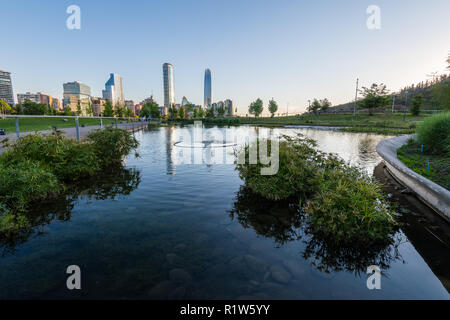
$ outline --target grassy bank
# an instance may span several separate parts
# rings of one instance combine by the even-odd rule
[[[439,155],[421,152],[421,145],[414,141],[411,142],[403,146],[397,150],[398,158],[408,167],[417,173],[438,184],[449,190],[450,190],[450,155]],[[430,162],[430,166],[428,170],[428,162]]]
[[[75,127],[75,118],[64,118],[68,120],[63,122],[63,118],[41,117],[43,118],[19,118],[19,127],[21,132],[26,132],[46,130],[51,130],[55,125],[58,129],[62,128],[66,128]],[[0,129],[5,129],[6,133],[16,133],[15,118],[0,118]],[[79,118],[79,125],[92,126],[96,125],[100,125],[100,119]],[[111,119],[103,119],[103,124],[113,124],[115,120]]]
[[[407,129],[413,128],[417,123],[422,121],[428,116],[418,116],[406,115],[405,122],[403,119],[403,114],[398,114],[384,113],[382,114],[374,114],[372,117],[367,114],[357,114],[355,118],[352,114],[334,114],[312,115],[299,116],[279,117],[269,118],[271,117],[262,117],[258,118],[250,117],[240,117],[240,124],[280,125],[307,125],[330,126],[337,126],[357,128],[361,128],[361,130],[368,128],[384,128]]]
[[[28,218],[27,213],[34,203],[54,198],[75,182],[94,176],[99,171],[116,166],[121,166],[122,159],[138,146],[138,142],[130,132],[120,129],[108,128],[91,132],[85,141],[81,142],[55,134],[48,135],[32,134],[23,137],[12,145],[7,146],[8,150],[0,155],[0,232],[14,232],[28,226]]]
[[[416,134],[416,139],[411,140],[397,151],[398,157],[404,164],[417,173],[439,184],[450,191],[450,112],[434,115],[426,119],[417,127]]]

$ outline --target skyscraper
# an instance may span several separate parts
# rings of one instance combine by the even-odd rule
[[[169,63],[164,63],[163,65],[163,69],[164,91],[164,108],[168,108],[172,107],[175,103],[174,81],[173,69],[173,65]]]
[[[102,90],[103,99],[108,100],[114,105],[119,104],[123,105],[125,100],[124,98],[123,85],[123,78],[115,73],[111,73],[110,76],[109,80],[105,83],[105,90]]]
[[[205,71],[204,84],[204,107],[206,108],[210,108],[212,104],[212,92],[211,77],[211,73],[210,69],[206,69]]]
[[[12,84],[10,74],[10,72],[0,70],[0,100],[2,100],[6,102],[11,106],[15,105],[14,104],[14,100]]]

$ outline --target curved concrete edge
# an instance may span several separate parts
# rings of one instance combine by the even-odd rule
[[[407,143],[409,139],[414,137],[414,135],[406,135],[384,140],[379,143],[376,148],[377,153],[382,157],[388,169],[395,178],[402,184],[407,187],[412,191],[424,202],[445,219],[450,222],[450,191],[435,183],[418,174],[409,168],[401,161],[397,157],[397,149]]]

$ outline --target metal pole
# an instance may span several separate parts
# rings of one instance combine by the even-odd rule
[[[394,113],[395,98],[395,95],[393,95],[393,100],[392,109],[392,113]]]
[[[77,116],[75,119],[76,135],[77,142],[78,141],[80,141],[79,125],[79,120]]]
[[[356,115],[356,110],[357,96],[358,90],[359,78],[357,78],[356,85],[355,99],[354,106],[354,118]]]
[[[101,129],[103,129],[103,125],[102,118],[100,118],[100,125]]]
[[[118,122],[116,117],[115,119],[115,124],[116,130],[118,127]]]
[[[408,91],[404,92],[406,93],[405,106],[403,120],[404,122],[406,119],[406,115],[407,105]]]
[[[19,119],[17,116],[15,119],[16,132],[18,140],[20,137],[19,123]]]

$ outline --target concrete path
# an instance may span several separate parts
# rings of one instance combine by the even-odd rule
[[[135,122],[133,127],[133,123],[119,123],[117,127],[121,129],[132,130],[137,130],[148,126],[147,122]],[[95,126],[79,127],[80,139],[86,138],[89,132],[94,130],[101,129],[100,124]],[[76,130],[75,126],[70,128],[63,128],[57,129],[63,132],[66,137],[76,139]],[[9,141],[14,141],[18,139],[16,133],[11,133],[6,135],[0,136],[0,141],[6,138],[9,138]],[[22,137],[29,134],[33,134],[36,132],[34,131],[30,132],[20,132],[20,136]],[[43,130],[38,132],[42,134],[50,134],[53,130]],[[0,144],[0,154],[4,152],[6,148],[2,148]],[[111,126],[110,124],[107,126]]]

